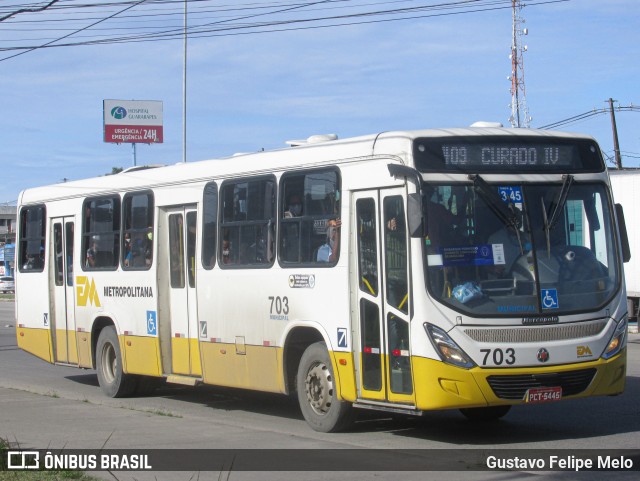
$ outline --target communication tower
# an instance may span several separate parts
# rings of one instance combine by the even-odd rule
[[[526,96],[523,55],[527,50],[527,46],[523,45],[522,38],[528,34],[528,29],[523,27],[525,20],[520,14],[523,6],[520,0],[512,0],[512,39],[511,52],[509,56],[512,65],[511,74],[508,78],[511,82],[511,115],[509,119],[512,127],[524,127],[529,128],[532,119],[529,114],[526,102]]]

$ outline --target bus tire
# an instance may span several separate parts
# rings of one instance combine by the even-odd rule
[[[118,339],[116,332],[113,326],[107,326],[102,329],[98,338],[96,350],[96,368],[100,387],[107,396],[115,398],[120,397],[126,397],[132,394],[136,387],[136,380],[134,376],[128,375],[123,372],[122,356]]]
[[[500,406],[494,406],[475,408],[464,408],[460,410],[465,417],[472,421],[493,421],[501,418],[507,414],[511,410],[511,405],[504,405]]]
[[[337,399],[334,373],[327,348],[324,342],[316,342],[308,347],[304,352],[300,361],[297,376],[297,389],[298,401],[303,415],[308,424],[316,431],[323,432],[337,432],[345,429],[353,422],[353,409],[350,403]]]

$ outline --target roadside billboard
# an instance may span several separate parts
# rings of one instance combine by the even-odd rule
[[[103,100],[104,142],[111,143],[163,143],[163,106],[162,101],[114,100]]]

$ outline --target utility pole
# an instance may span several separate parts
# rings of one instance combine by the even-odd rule
[[[613,137],[613,142],[616,168],[620,170],[622,169],[622,164],[620,150],[619,146],[617,129],[614,110],[613,104],[614,100],[610,97],[608,100],[610,114],[611,118]]]
[[[183,43],[184,56],[183,59],[183,134],[182,159],[182,163],[186,163],[187,149],[187,28],[188,0],[184,0],[184,20]]]
[[[510,56],[512,68],[511,69],[511,74],[508,78],[511,82],[511,115],[509,119],[512,127],[524,127],[529,128],[531,120],[526,103],[526,93],[524,77],[524,66],[523,55],[527,50],[527,45],[522,46],[519,38],[528,34],[528,28],[520,28],[525,22],[524,18],[520,16],[520,12],[523,7],[520,0],[512,0],[512,43]]]

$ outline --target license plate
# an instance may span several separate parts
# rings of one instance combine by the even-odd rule
[[[545,388],[533,388],[526,391],[524,399],[526,403],[536,403],[553,402],[561,400],[562,396],[562,387],[547,387]]]

